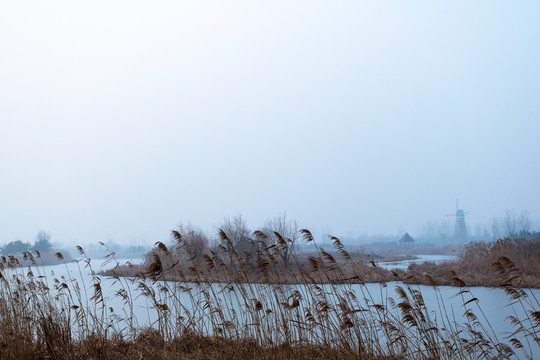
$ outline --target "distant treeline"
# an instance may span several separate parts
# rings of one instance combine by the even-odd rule
[[[50,234],[44,231],[39,231],[33,243],[25,242],[18,240],[10,242],[0,247],[0,253],[2,256],[2,263],[11,266],[27,265],[33,261],[42,265],[50,265],[58,263],[60,260],[71,261],[71,255],[67,250],[55,248],[50,239],[51,239]]]
[[[418,243],[431,244],[437,246],[445,246],[453,244],[458,244],[462,245],[472,241],[491,241],[504,238],[515,239],[532,239],[537,238],[540,234],[539,223],[532,220],[528,212],[524,211],[517,213],[513,210],[507,210],[503,216],[495,216],[486,224],[477,223],[473,224],[466,219],[465,221],[468,235],[465,239],[461,238],[457,239],[454,237],[455,225],[455,218],[453,215],[442,220],[429,220],[418,229],[407,229],[408,233],[413,235],[414,240]],[[383,247],[387,244],[398,242],[405,231],[395,234],[382,234],[370,235],[366,234],[355,236],[340,237],[343,243],[349,246],[360,244],[371,248],[376,247]]]
[[[408,270],[395,270],[394,272],[400,280],[411,283],[420,283],[428,285],[455,285],[455,279],[461,279],[462,283],[468,286],[484,286],[495,287],[510,283],[514,287],[535,288],[540,288],[540,234],[536,233],[534,238],[531,233],[527,238],[519,238],[515,239],[507,238],[486,242],[471,242],[465,245],[461,253],[456,261],[437,264],[427,262],[409,265]]]
[[[13,241],[6,244],[0,248],[0,253],[4,256],[21,254],[29,251],[33,252],[37,251],[42,252],[49,252],[53,250],[53,246],[50,241],[50,237],[49,233],[43,231],[39,231],[37,235],[35,240],[33,244],[19,240]]]
[[[408,269],[389,271],[378,267],[375,262],[381,259],[379,255],[359,249],[350,252],[338,238],[330,236],[330,246],[318,244],[310,234],[309,248],[300,246],[304,241],[294,222],[281,217],[268,222],[268,226],[250,233],[241,218],[227,219],[217,233],[220,240],[212,243],[209,236],[193,226],[181,226],[172,232],[173,239],[168,245],[158,242],[156,247],[146,254],[145,264],[137,266],[121,266],[113,270],[115,274],[123,276],[152,276],[158,271],[162,277],[169,280],[227,282],[234,278],[239,270],[246,273],[241,281],[268,283],[279,281],[283,283],[380,282],[399,280],[410,283],[451,285],[454,278],[460,278],[464,284],[472,286],[500,286],[500,280],[497,276],[497,263],[502,258],[508,259],[518,268],[520,281],[514,286],[540,288],[540,233],[528,234],[527,238],[515,239],[507,238],[486,242],[473,242],[456,249],[457,261],[440,264],[427,263],[410,265]]]
[[[104,258],[113,253],[116,258],[127,259],[135,259],[144,257],[145,254],[151,250],[151,246],[134,245],[126,246],[115,242],[110,240],[106,242],[100,242],[96,244],[92,244],[84,245],[85,254],[91,258]]]

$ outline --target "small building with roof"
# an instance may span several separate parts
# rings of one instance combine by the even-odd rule
[[[412,246],[414,244],[415,240],[406,232],[401,238],[399,241],[399,243],[406,247],[408,246]]]

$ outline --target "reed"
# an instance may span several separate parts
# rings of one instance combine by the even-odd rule
[[[426,284],[424,274],[430,274],[441,285],[452,285],[452,278],[451,273],[454,272],[470,286],[479,286],[498,287],[501,283],[499,277],[494,274],[492,264],[502,257],[511,259],[519,271],[521,281],[513,284],[518,287],[540,288],[540,239],[515,239],[506,238],[488,242],[472,242],[466,245],[458,258],[455,262],[436,264],[431,263],[413,264],[406,270],[396,271],[404,278],[408,278],[407,282],[421,283]]]
[[[366,264],[348,251],[337,237],[332,237],[332,249],[321,249],[307,229],[300,231],[305,242],[314,244],[315,251],[308,255],[296,252],[287,239],[276,233],[276,244],[267,244],[260,233],[256,233],[243,253],[236,250],[226,232],[220,231],[221,244],[205,253],[197,254],[184,244],[182,233],[173,233],[176,242],[168,246],[160,241],[149,255],[143,269],[128,265],[121,267],[112,251],[104,261],[115,266],[109,277],[96,273],[81,247],[75,270],[65,262],[67,275],[56,277],[46,275],[47,268],[35,260],[23,267],[7,259],[0,263],[0,359],[73,359],[141,359],[206,358],[229,359],[251,358],[338,359],[453,359],[532,358],[539,345],[540,312],[538,300],[526,289],[527,279],[510,257],[494,258],[490,265],[492,275],[508,295],[515,314],[507,319],[515,331],[511,336],[503,339],[494,332],[474,293],[457,271],[450,275],[461,303],[460,309],[448,308],[435,276],[423,274],[424,280],[435,290],[437,312],[427,306],[419,286],[411,284],[407,273],[389,273],[397,283],[380,283],[378,292],[370,292],[364,282],[387,273],[373,264]],[[137,306],[145,305],[147,320],[135,315]],[[121,276],[135,271],[140,272],[136,278]],[[107,295],[104,289],[114,288],[114,296]]]

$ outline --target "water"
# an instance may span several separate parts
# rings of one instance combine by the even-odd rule
[[[164,292],[163,288],[174,289],[177,284],[169,282],[159,282],[149,285],[148,291],[153,292],[159,304],[167,304],[172,315],[187,326],[190,319],[195,319],[197,330],[209,334],[216,333],[211,324],[231,322],[238,328],[253,321],[247,310],[250,305],[243,299],[258,298],[268,308],[278,308],[283,299],[289,300],[297,294],[302,298],[301,304],[308,302],[313,293],[306,285],[268,285],[262,284],[239,287],[223,284],[201,285],[208,293],[206,300],[196,288],[195,294],[189,291]],[[92,274],[116,266],[115,262],[103,260],[93,260],[91,264],[94,268],[87,267],[83,261],[57,265],[39,267],[32,270],[36,277],[40,275],[52,288],[56,278],[72,287],[77,283],[81,290],[81,296],[89,304],[95,303],[89,300],[94,294],[94,284],[98,278],[103,294],[103,308],[114,329],[118,331],[127,328],[159,327],[159,318],[155,302],[149,297],[141,295],[138,279],[123,278],[117,279],[101,276],[95,278]],[[488,318],[490,326],[486,325],[487,333],[502,342],[508,343],[507,337],[515,330],[506,319],[510,315],[524,317],[524,310],[519,306],[509,307],[510,299],[501,288],[471,287],[470,292],[456,297],[458,289],[446,286],[439,287],[437,292],[433,287],[413,284],[412,288],[420,290],[432,318],[437,318],[439,323],[446,321],[452,322],[465,323],[463,302],[473,298],[479,299],[468,305],[476,314],[482,324],[487,324]],[[351,285],[350,289],[363,301],[362,306],[369,308],[376,304],[384,304],[390,297],[398,301],[396,286],[405,286],[398,282],[388,282],[386,287],[376,283],[361,285]],[[532,309],[538,311],[539,307],[532,298],[540,299],[540,289],[525,289],[534,305]],[[131,292],[130,303],[132,307],[127,305],[118,294],[124,290]],[[224,309],[223,319],[216,321],[213,309],[218,308]],[[533,358],[540,358],[540,347],[532,343]],[[329,294],[336,291],[330,285],[321,285],[321,290]],[[444,258],[430,255],[429,260],[449,261],[448,257]],[[10,271],[26,274],[27,270],[19,269]],[[313,332],[311,340],[315,340],[320,334]],[[280,292],[279,301],[274,292]],[[516,358],[525,358],[521,353]],[[130,263],[142,262],[136,259]],[[369,294],[364,300],[362,294]],[[125,259],[119,263],[127,263]],[[344,287],[349,285],[338,285]]]
[[[457,260],[457,256],[451,255],[415,255],[418,259],[405,260],[386,262],[378,262],[377,266],[388,270],[395,269],[407,269],[410,264],[427,262],[431,262],[437,264],[445,262],[449,262]]]

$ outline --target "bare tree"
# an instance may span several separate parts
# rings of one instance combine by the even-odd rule
[[[516,216],[514,210],[507,210],[505,214],[504,221],[505,230],[506,234],[505,235],[509,237],[513,237],[516,236],[517,232],[517,223]]]
[[[500,226],[498,218],[494,217],[493,217],[491,221],[490,226],[494,241],[495,239],[496,241],[499,237],[500,239],[501,233]]]
[[[208,248],[209,242],[209,238],[201,229],[190,224],[186,225],[184,224],[180,224],[177,230],[173,230],[172,234],[178,244],[175,249],[176,255],[180,257],[184,253],[190,258],[200,258]]]
[[[520,237],[527,238],[533,230],[533,225],[530,219],[528,211],[522,211],[518,217],[514,210],[506,210],[504,217],[500,218],[493,218],[491,224],[494,240],[504,236],[513,239]]]
[[[518,223],[520,236],[524,236],[528,234],[531,230],[532,226],[528,211],[526,210],[522,211],[518,219]]]
[[[286,266],[288,265],[290,257],[294,250],[295,243],[299,236],[299,232],[297,222],[294,220],[289,220],[284,212],[283,214],[266,221],[261,231],[266,235],[266,243],[269,245],[276,245],[280,250],[279,254]]]
[[[475,229],[475,236],[477,237],[481,237],[483,235],[484,231],[482,224],[478,223],[476,223],[474,227]]]
[[[220,231],[223,242],[223,245],[229,253],[230,258],[232,263],[232,252],[233,250],[241,255],[252,249],[252,242],[250,239],[250,231],[244,219],[241,215],[239,215],[232,218],[226,217],[220,227]]]
[[[430,220],[424,224],[420,230],[420,238],[431,240],[443,238],[447,235],[451,234],[453,230],[453,225],[450,221],[444,220],[446,221]]]

